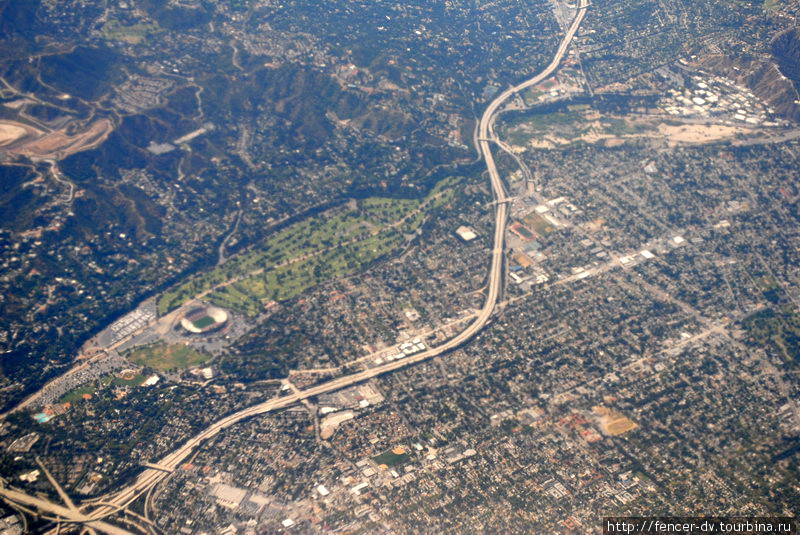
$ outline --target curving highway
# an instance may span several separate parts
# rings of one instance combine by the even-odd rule
[[[445,343],[417,354],[360,372],[334,379],[319,385],[279,398],[270,400],[230,415],[218,421],[174,451],[158,461],[158,465],[174,469],[202,442],[214,436],[224,429],[246,418],[287,407],[305,399],[338,390],[369,379],[434,357],[458,347],[469,340],[485,326],[493,313],[503,286],[504,238],[508,213],[507,196],[494,160],[489,139],[494,137],[493,124],[496,113],[502,104],[515,93],[540,82],[552,74],[560,64],[585,15],[589,0],[581,0],[578,12],[550,64],[536,76],[514,87],[508,89],[495,98],[482,115],[479,127],[480,148],[486,162],[497,207],[495,217],[495,228],[489,273],[488,292],[484,305],[473,322],[463,331]],[[116,494],[110,501],[120,507],[124,507],[155,482],[167,475],[162,471],[150,469],[143,472],[132,485]],[[105,514],[98,510],[99,515]]]
[[[483,114],[478,127],[478,137],[481,152],[487,166],[496,206],[493,245],[489,270],[488,290],[483,307],[469,326],[453,338],[435,348],[356,373],[334,379],[319,385],[270,400],[229,415],[216,422],[155,463],[168,470],[177,468],[198,445],[244,419],[290,406],[302,400],[341,389],[377,376],[430,359],[460,346],[469,340],[484,328],[494,311],[503,287],[504,273],[504,244],[509,202],[491,150],[491,143],[496,141],[493,127],[497,112],[506,100],[517,92],[534,85],[551,75],[560,64],[585,15],[589,0],[581,0],[577,14],[561,43],[551,63],[536,76],[506,90],[493,100]],[[95,502],[87,502],[80,509],[95,507],[90,513],[79,512],[36,499],[38,508],[57,515],[71,521],[88,525],[99,531],[115,535],[128,532],[101,522],[102,519],[125,508],[143,493],[169,474],[163,470],[151,468],[144,470],[130,485]],[[0,485],[0,496],[19,503],[27,503],[19,492]]]

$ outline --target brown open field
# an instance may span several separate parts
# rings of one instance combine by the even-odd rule
[[[581,141],[610,147],[619,146],[629,142],[646,141],[664,142],[671,147],[688,144],[700,144],[711,143],[734,138],[741,134],[754,135],[764,131],[749,125],[704,124],[688,121],[682,124],[673,119],[664,120],[660,117],[631,117],[608,115],[600,115],[596,110],[583,113],[572,112],[568,113],[557,112],[538,116],[528,122],[511,127],[509,132],[515,148],[549,149]]]
[[[518,252],[513,254],[513,260],[518,264],[524,267],[530,267],[535,264],[528,256],[522,253]]]
[[[618,436],[635,429],[639,426],[630,419],[622,414],[602,406],[595,406],[592,410],[599,421],[600,427],[604,434],[612,436]]]
[[[110,120],[103,118],[94,121],[82,132],[72,135],[67,135],[64,129],[47,133],[24,124],[12,121],[0,121],[0,149],[10,154],[23,155],[35,158],[58,160],[80,151],[92,149],[101,144],[113,130],[114,126]]]
[[[0,147],[10,144],[28,135],[37,135],[39,132],[25,125],[11,121],[0,122]]]
[[[527,226],[531,228],[538,234],[543,236],[558,229],[540,215],[535,213],[532,213],[525,217],[523,220]]]
[[[708,143],[734,137],[737,134],[750,132],[751,129],[739,126],[731,126],[711,124],[707,125],[700,124],[670,125],[661,122],[658,126],[659,132],[665,136],[673,146],[682,143],[696,144],[703,143]]]

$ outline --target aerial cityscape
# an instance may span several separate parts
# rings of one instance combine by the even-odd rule
[[[420,535],[596,535],[631,530],[624,518],[783,518],[796,534],[800,499],[800,6],[798,0],[444,0],[282,0],[0,0],[0,534],[221,535],[309,534]],[[698,527],[672,532],[661,519],[632,533],[706,533]]]

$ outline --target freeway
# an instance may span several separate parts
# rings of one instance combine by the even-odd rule
[[[589,0],[581,0],[577,14],[561,43],[551,63],[537,75],[503,92],[492,101],[483,114],[479,123],[477,139],[490,177],[496,207],[493,243],[485,303],[471,324],[457,335],[443,344],[414,355],[355,373],[330,380],[324,383],[255,405],[222,418],[155,463],[162,469],[146,468],[129,486],[101,498],[94,503],[86,502],[79,509],[94,508],[90,514],[39,501],[36,505],[43,510],[71,521],[93,526],[106,533],[107,525],[97,525],[102,519],[126,508],[143,493],[168,475],[168,471],[176,468],[203,442],[215,436],[223,430],[247,418],[285,408],[303,400],[340,389],[433,358],[456,348],[468,341],[484,328],[494,311],[503,288],[504,274],[504,241],[510,200],[506,193],[491,150],[491,143],[496,140],[493,127],[497,112],[507,99],[521,90],[534,85],[551,75],[560,64],[585,15]],[[26,503],[19,492],[0,486],[0,496],[18,503]],[[505,150],[503,144],[497,145]]]
[[[383,374],[430,359],[460,346],[469,340],[485,326],[494,311],[503,286],[504,239],[508,212],[507,196],[493,157],[489,140],[494,138],[493,125],[496,114],[500,107],[509,97],[526,88],[537,84],[552,74],[559,66],[586,13],[589,0],[581,0],[576,17],[563,39],[551,63],[536,76],[506,90],[493,100],[481,117],[478,136],[481,150],[487,166],[496,203],[495,228],[489,273],[488,290],[484,305],[470,325],[455,337],[440,345],[417,354],[356,373],[330,380],[322,384],[253,406],[230,415],[218,421],[160,460],[157,465],[174,469],[202,442],[211,438],[226,428],[244,419],[290,406],[302,400],[341,389]],[[167,474],[163,471],[149,469],[140,474],[135,482],[106,502],[114,503],[119,509],[124,507]],[[115,511],[101,508],[92,516],[99,518]]]
[[[68,519],[69,522],[80,524],[105,534],[110,535],[132,535],[131,532],[88,515],[84,515],[71,508],[62,506],[51,502],[47,500],[26,494],[3,486],[0,489],[0,494],[6,500],[15,504],[28,507],[32,507],[40,511],[62,518]]]

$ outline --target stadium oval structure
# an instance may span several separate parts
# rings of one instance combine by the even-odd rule
[[[217,330],[223,327],[228,322],[229,316],[226,310],[212,306],[202,306],[193,308],[186,312],[180,322],[182,328],[192,334],[206,334]]]

